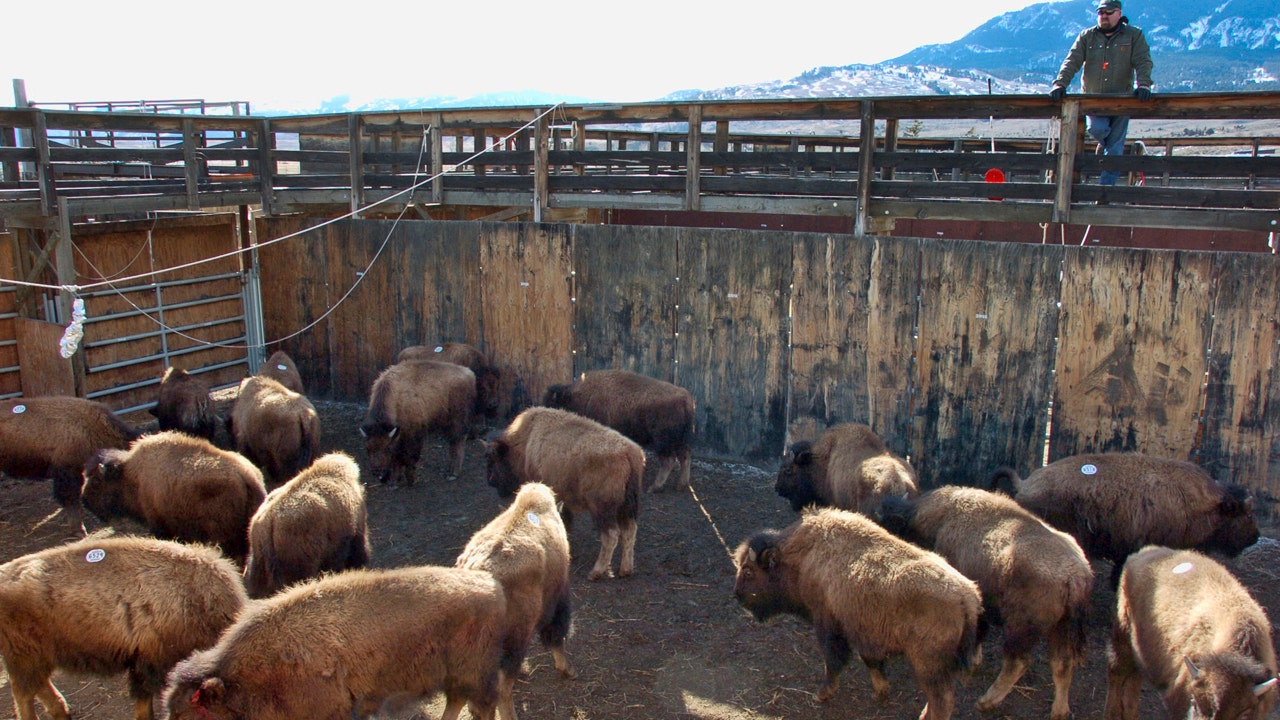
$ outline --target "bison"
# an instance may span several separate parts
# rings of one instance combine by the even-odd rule
[[[585,417],[566,411],[536,406],[521,412],[506,429],[486,442],[488,481],[503,497],[510,497],[525,482],[541,482],[551,487],[562,504],[565,523],[570,523],[574,513],[585,512],[592,516],[600,538],[599,555],[588,577],[594,581],[610,575],[613,554],[621,539],[622,550],[618,574],[623,577],[633,574],[640,487],[643,478],[645,458],[640,446],[613,430]]]
[[[54,498],[73,524],[84,532],[80,496],[84,465],[95,451],[102,448],[126,449],[139,436],[138,432],[118,418],[111,410],[101,403],[73,397],[39,397],[0,401],[0,471],[16,478],[51,478]]]
[[[602,370],[584,373],[581,378],[569,385],[553,385],[546,390],[543,406],[567,410],[589,418],[616,430],[656,455],[660,462],[651,491],[660,492],[665,488],[666,481],[677,464],[682,468],[676,484],[677,489],[689,486],[691,446],[695,432],[695,403],[689,391],[676,385],[625,370]]]
[[[127,671],[136,720],[152,719],[152,697],[162,690],[168,669],[194,651],[212,646],[248,601],[235,568],[214,549],[143,537],[115,537],[87,539],[33,553],[0,566],[0,652],[9,677],[17,720],[37,720],[35,701],[37,697],[53,719],[64,720],[69,716],[68,704],[49,679],[55,669],[107,675]]]
[[[496,418],[501,404],[501,372],[493,365],[482,351],[468,344],[455,342],[446,342],[435,346],[423,345],[405,347],[397,356],[396,363],[418,360],[428,360],[452,363],[470,368],[475,375],[476,393],[474,417]]]
[[[388,570],[350,570],[292,587],[270,598],[252,602],[212,648],[191,655],[172,669],[162,700],[168,720],[346,720],[377,713],[386,701],[398,697],[424,697],[443,690],[447,699],[443,720],[454,720],[468,702],[478,718],[492,718],[497,700],[507,607],[502,585],[488,572],[454,568],[408,567]]]
[[[986,604],[1004,624],[1003,663],[1000,674],[977,703],[978,710],[988,712],[999,706],[1026,670],[1031,650],[1044,638],[1047,642],[1055,689],[1050,716],[1053,720],[1067,720],[1070,716],[1069,694],[1074,666],[1082,659],[1085,647],[1085,623],[1094,577],[1086,556],[1072,537],[1052,528],[1006,496],[975,488],[944,486],[925,493],[913,500],[901,496],[884,499],[879,517],[881,524],[897,535],[941,554],[951,565],[978,584]]]
[[[371,551],[368,537],[365,493],[356,462],[344,453],[335,452],[323,456],[297,476],[272,491],[254,514],[249,524],[249,554],[244,573],[246,588],[251,597],[261,597],[272,594],[290,584],[319,576],[323,573],[363,567],[369,563]]]
[[[150,410],[157,420],[160,431],[177,430],[215,442],[221,422],[208,383],[182,369],[170,367],[164,371],[159,387],[156,406]]]
[[[1135,453],[1104,453],[1070,456],[1040,468],[1022,481],[1007,467],[997,471],[996,481],[1007,479],[1016,487],[1016,501],[1055,527],[1073,535],[1090,558],[1109,560],[1112,564],[1111,585],[1116,585],[1126,557],[1149,544],[1222,553],[1233,558],[1259,538],[1251,494],[1239,485],[1218,482],[1194,464]]]
[[[84,465],[83,504],[102,521],[108,522],[124,517],[143,523],[154,535],[165,539],[216,544],[231,558],[243,562],[247,549],[247,531],[250,520],[264,499],[265,487],[261,471],[244,457],[235,452],[219,449],[207,440],[176,431],[165,431],[137,439],[128,450],[105,449],[97,451]]]
[[[435,361],[411,361],[392,365],[381,372],[373,383],[368,410],[359,432],[366,438],[366,450],[373,473],[383,484],[395,480],[401,485],[412,486],[426,435],[431,432],[440,433],[448,441],[452,460],[451,473],[455,477],[461,474],[467,437],[476,393],[475,376],[470,369],[455,364]]]
[[[762,530],[739,545],[734,556],[737,573],[734,589],[735,598],[761,622],[781,612],[795,615],[813,622],[824,655],[827,679],[816,696],[819,702],[831,701],[838,688],[839,676],[851,653],[856,651],[869,669],[876,699],[884,700],[890,688],[882,670],[886,657],[905,653],[927,701],[920,720],[945,720],[953,713],[955,676],[980,662],[979,619],[982,601],[978,586],[953,568],[940,556],[899,539],[858,513],[829,508],[805,511],[797,522],[782,530]]]
[[[1268,717],[1277,700],[1277,666],[1270,624],[1264,611],[1225,567],[1198,552],[1150,545],[1128,558],[1123,566],[1112,635],[1105,714],[1106,720],[1137,720],[1143,680],[1160,689],[1170,718],[1259,720]]]
[[[286,353],[282,351],[275,351],[259,369],[256,374],[261,377],[271,378],[290,390],[299,394],[305,394],[304,387],[300,374],[292,358]]]
[[[511,505],[472,537],[456,561],[456,567],[488,571],[503,585],[507,601],[508,652],[500,685],[499,714],[506,720],[516,720],[511,694],[529,644],[536,631],[544,645],[551,649],[555,668],[564,677],[575,676],[562,649],[571,629],[569,582],[570,551],[567,534],[556,506],[556,499],[551,489],[539,482],[522,485]]]
[[[287,388],[276,380],[263,376],[253,375],[241,381],[238,395],[231,410],[231,429],[237,450],[261,468],[270,483],[281,484],[309,465],[318,452],[321,435],[319,416],[311,402],[304,396]]]
[[[776,492],[789,501],[796,512],[811,504],[827,506],[874,515],[884,497],[906,494],[914,496],[918,491],[917,475],[909,464],[889,451],[879,436],[868,426],[857,423],[847,423],[830,427],[813,443],[803,441],[793,444],[779,469],[775,485]]]

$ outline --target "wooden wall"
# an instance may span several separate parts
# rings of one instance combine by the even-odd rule
[[[1197,461],[1219,476],[1280,496],[1279,258],[1273,255],[1098,248],[716,229],[358,220],[338,222],[260,251],[267,340],[288,336],[333,311],[312,329],[276,344],[294,356],[313,394],[362,403],[375,376],[403,346],[459,339],[482,347],[507,374],[507,410],[537,402],[546,387],[593,368],[622,367],[679,383],[698,401],[698,444],[702,455],[769,459],[783,452],[789,422],[808,417],[824,423],[865,421],[915,464],[928,484],[977,482],[1003,464],[1026,474],[1049,459],[1083,451],[1130,449]],[[260,239],[303,230],[309,221],[284,218],[262,222]]]

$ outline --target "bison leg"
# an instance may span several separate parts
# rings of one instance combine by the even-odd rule
[[[1025,672],[1027,665],[1025,658],[1006,654],[1003,660],[1002,667],[1000,674],[976,704],[977,709],[984,712],[992,710],[998,706],[1005,698]]]
[[[1111,644],[1112,650],[1108,671],[1107,693],[1103,720],[1135,720],[1139,718],[1139,704],[1143,681],[1138,669],[1129,643],[1118,631]]]
[[[817,702],[826,703],[834,697],[839,687],[839,676],[852,653],[846,638],[836,629],[829,627],[824,623],[818,621],[815,625],[819,643],[823,651],[825,670],[825,681],[817,695]]]
[[[953,681],[949,678],[924,684],[923,690],[926,696],[926,704],[919,715],[919,720],[947,720],[951,717],[954,706],[954,692]]]
[[[83,511],[81,501],[81,488],[83,479],[79,472],[73,472],[60,468],[54,470],[52,476],[52,488],[54,499],[63,510],[70,524],[79,529],[82,536],[87,535],[83,520]]]
[[[650,490],[652,492],[661,492],[665,489],[665,485],[672,471],[679,461],[675,456],[671,455],[660,456],[660,463],[655,477],[655,481]]]
[[[70,720],[69,710],[64,698],[53,685],[47,672],[42,679],[28,675],[18,675],[11,663],[8,667],[16,720],[39,720],[35,706],[37,698],[53,720]]]
[[[1072,682],[1074,666],[1081,656],[1083,639],[1071,631],[1073,626],[1070,616],[1059,622],[1051,631],[1048,638],[1048,656],[1053,675],[1055,690],[1054,699],[1051,711],[1051,720],[1067,720],[1070,716],[1069,693]]]
[[[567,591],[566,590],[557,601],[550,619],[538,631],[541,642],[551,650],[555,668],[560,675],[565,678],[576,678],[576,673],[571,667],[564,650],[564,643],[571,630],[571,608]]]
[[[615,524],[600,529],[599,535],[601,548],[595,564],[588,575],[588,579],[593,581],[610,576],[610,568],[613,555],[619,540],[619,527]]]
[[[890,685],[884,673],[884,659],[861,656],[862,659],[869,672],[869,676],[872,686],[874,699],[880,702],[887,701],[889,692]]]
[[[619,572],[619,577],[627,577],[633,574],[635,562],[634,554],[637,531],[637,522],[634,518],[630,518],[620,521],[621,553]]]
[[[453,465],[451,473],[452,478],[460,477],[463,469],[467,431],[465,427],[461,429],[461,436],[451,437],[449,444],[449,448],[453,461]]]
[[[680,451],[678,458],[681,467],[681,471],[678,484],[676,489],[681,489],[689,487],[690,483],[690,467],[691,449],[687,447]]]

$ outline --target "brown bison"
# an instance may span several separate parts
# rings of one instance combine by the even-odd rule
[[[571,630],[569,579],[570,554],[567,534],[556,507],[556,499],[550,488],[540,483],[529,483],[522,486],[511,505],[472,537],[456,562],[456,567],[488,571],[503,585],[507,601],[508,654],[505,659],[500,687],[499,714],[506,720],[515,720],[515,710],[511,695],[524,657],[535,632],[552,653],[555,668],[563,677],[573,677],[573,672],[564,653],[564,643]]]
[[[1128,555],[1149,544],[1222,553],[1233,558],[1260,537],[1250,494],[1241,486],[1216,481],[1203,470],[1190,463],[1132,453],[1104,453],[1070,456],[1043,467],[1021,481],[1010,469],[997,470],[997,479],[1007,478],[1015,485],[1017,502],[1055,527],[1073,535],[1090,558],[1110,560],[1113,564],[1111,579],[1114,587]]]
[[[475,376],[476,388],[475,417],[496,418],[501,404],[501,374],[482,351],[468,344],[453,342],[446,342],[435,346],[424,345],[412,346],[403,349],[397,356],[396,363],[418,360],[428,360],[452,363],[470,368]]]
[[[300,374],[294,362],[288,354],[282,351],[276,351],[269,357],[259,369],[256,374],[261,377],[271,378],[290,390],[299,394],[305,394],[304,387]]]
[[[1111,644],[1105,716],[1106,720],[1138,720],[1139,701],[1144,680],[1160,689],[1170,718],[1259,720],[1268,717],[1277,700],[1277,666],[1271,628],[1265,613],[1227,569],[1201,553],[1152,545],[1129,557],[1123,566]]]
[[[875,696],[882,701],[890,688],[882,670],[886,657],[904,653],[927,700],[920,720],[946,720],[954,707],[954,681],[957,675],[980,661],[979,619],[982,601],[978,587],[939,556],[898,538],[860,514],[830,508],[805,511],[797,522],[783,530],[763,530],[742,543],[734,554],[737,571],[734,592],[739,602],[760,622],[783,612],[813,621],[826,662],[826,681],[817,693],[818,702],[830,701],[838,690],[839,676],[851,653],[856,651],[868,667]]]
[[[390,570],[352,570],[294,586],[266,600],[253,601],[213,647],[192,655],[172,669],[162,701],[169,720],[346,720],[375,714],[387,700],[399,697],[424,697],[443,691],[447,700],[443,720],[454,720],[468,702],[478,718],[492,718],[497,700],[507,608],[502,586],[489,572],[440,567],[408,567]]]
[[[140,434],[120,419],[102,403],[71,397],[38,397],[0,400],[0,471],[15,478],[52,479],[53,496],[71,522],[84,533],[80,496],[83,466],[95,451],[102,448],[126,449]]]
[[[680,386],[624,370],[599,370],[585,373],[571,385],[554,385],[548,388],[543,399],[543,406],[567,410],[592,419],[621,433],[657,456],[660,462],[651,490],[661,492],[671,472],[678,463],[681,469],[676,488],[683,488],[689,485],[691,446],[694,437],[696,406],[691,394]]]
[[[594,580],[611,575],[612,557],[620,539],[622,548],[618,575],[625,577],[633,574],[640,487],[643,478],[645,457],[639,445],[613,430],[585,417],[567,411],[535,406],[518,415],[506,429],[486,443],[488,482],[504,497],[510,497],[525,482],[540,482],[551,487],[562,504],[565,523],[570,523],[574,513],[583,512],[590,514],[601,537],[599,555],[588,577]]]
[[[365,493],[356,462],[343,453],[331,453],[323,456],[297,476],[269,493],[249,523],[249,554],[244,573],[246,588],[251,597],[263,597],[274,593],[288,585],[330,572],[367,566],[370,559]]]
[[[868,426],[856,423],[847,423],[830,427],[813,443],[804,441],[793,444],[779,469],[775,485],[776,492],[791,503],[793,510],[798,511],[809,505],[827,506],[874,515],[884,497],[906,494],[913,496],[918,492],[917,474],[909,464],[889,451],[879,436]]]
[[[261,468],[270,483],[279,484],[291,478],[310,464],[318,452],[321,435],[319,416],[311,402],[304,396],[287,388],[277,381],[268,377],[254,375],[241,380],[238,395],[231,410],[231,430],[238,451]]]
[[[17,720],[37,720],[35,705],[37,697],[51,718],[66,720],[69,714],[68,704],[49,679],[56,669],[107,675],[127,671],[136,720],[152,719],[152,697],[162,690],[168,669],[193,651],[212,646],[248,600],[234,566],[212,549],[141,537],[90,538],[23,556],[0,566],[0,648],[12,693]]]
[[[157,418],[159,430],[164,431],[173,430],[180,431],[215,442],[221,422],[207,383],[183,369],[169,367],[164,371],[159,388],[156,406],[149,411]]]
[[[455,477],[461,474],[465,450],[465,443],[474,405],[476,389],[474,374],[467,368],[451,363],[431,361],[410,361],[392,365],[379,374],[372,386],[369,406],[360,431],[366,439],[366,450],[373,473],[383,484],[393,481],[406,486],[412,485],[427,433],[439,433],[448,441],[452,460],[451,473]]]
[[[1074,666],[1082,659],[1085,647],[1085,623],[1094,577],[1086,556],[1072,537],[1052,528],[1006,496],[975,488],[943,486],[913,499],[891,497],[884,500],[880,515],[881,524],[897,535],[941,554],[951,565],[978,584],[985,601],[1004,626],[1002,672],[976,704],[979,711],[988,712],[998,707],[1026,670],[1031,651],[1044,638],[1047,642],[1055,689],[1050,718],[1064,720],[1070,717],[1069,694]]]
[[[219,449],[207,440],[176,431],[165,431],[137,439],[127,451],[107,449],[97,451],[84,465],[83,505],[103,521],[108,522],[124,517],[142,523],[157,537],[188,542],[217,544],[230,558],[243,562],[247,549],[247,531],[250,519],[263,501],[265,490],[262,472],[248,460],[235,452]]]

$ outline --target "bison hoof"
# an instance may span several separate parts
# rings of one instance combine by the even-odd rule
[[[828,685],[820,688],[816,696],[817,703],[826,703],[835,697],[838,688]]]
[[[611,571],[607,570],[592,570],[588,575],[588,581],[597,581],[603,579],[607,579],[612,577]]]

